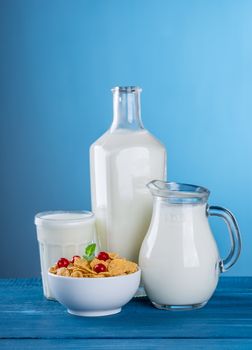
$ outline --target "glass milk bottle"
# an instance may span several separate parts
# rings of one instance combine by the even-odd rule
[[[112,89],[113,95],[113,122],[110,129],[97,140],[90,148],[91,188],[92,204],[92,209],[96,217],[96,224],[100,245],[103,250],[114,251],[126,258],[137,262],[141,244],[148,229],[150,223],[152,211],[152,198],[145,184],[156,178],[162,180],[166,179],[166,151],[163,145],[146,130],[141,122],[140,103],[140,97],[141,89],[137,87],[116,87]]]

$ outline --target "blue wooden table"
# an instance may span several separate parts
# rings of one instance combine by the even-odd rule
[[[179,312],[171,312],[154,309],[146,298],[135,298],[129,304],[125,306],[120,314],[111,316],[92,318],[85,318],[69,315],[61,305],[53,301],[48,301],[42,296],[41,279],[34,279],[0,280],[0,349],[29,349],[33,348],[48,349],[80,349],[84,348],[99,349],[183,349],[252,349],[252,277],[226,278],[220,280],[218,288],[214,296],[205,308],[193,311]]]

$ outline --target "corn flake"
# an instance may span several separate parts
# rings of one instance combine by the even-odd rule
[[[71,273],[71,277],[74,277],[79,278],[84,277],[82,272],[77,270],[76,270]]]
[[[108,271],[114,276],[121,275],[125,273],[127,274],[132,273],[137,271],[137,264],[134,263],[123,259],[115,259],[113,260],[112,260],[108,267]]]
[[[62,268],[58,268],[57,271],[57,275],[69,277],[70,275],[70,273],[68,269],[64,267],[60,267]]]

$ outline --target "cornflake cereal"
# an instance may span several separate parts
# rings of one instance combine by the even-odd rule
[[[138,265],[121,257],[117,254],[112,252],[100,252],[97,256],[90,260],[91,259],[82,258],[78,256],[74,256],[70,262],[68,259],[62,258],[54,265],[49,269],[49,272],[56,275],[69,277],[80,278],[97,278],[112,277],[131,274],[138,270]]]
[[[112,276],[115,276],[125,274],[132,273],[137,271],[137,265],[134,263],[130,261],[125,260],[120,258],[115,258],[117,259],[112,260],[108,267],[108,271],[110,272]]]
[[[70,275],[70,273],[68,269],[64,267],[60,267],[62,268],[58,268],[56,274],[61,276],[65,276],[69,277]]]

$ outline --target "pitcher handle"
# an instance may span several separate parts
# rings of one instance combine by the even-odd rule
[[[229,253],[227,257],[226,258],[221,260],[220,265],[220,270],[221,272],[225,272],[231,268],[237,261],[240,255],[241,251],[241,237],[239,227],[236,219],[232,213],[227,209],[222,207],[216,206],[208,206],[207,209],[207,215],[212,216],[217,216],[222,218],[225,222],[228,228],[231,244],[231,248]]]

